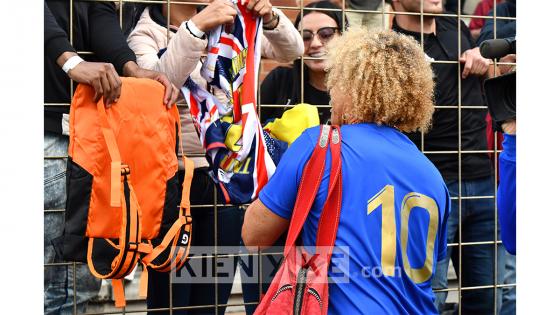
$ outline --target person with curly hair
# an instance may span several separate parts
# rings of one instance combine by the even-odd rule
[[[362,28],[352,29],[333,41],[327,59],[327,87],[331,96],[331,122],[341,126],[342,186],[342,202],[335,246],[348,254],[344,257],[333,258],[329,272],[329,314],[437,314],[430,282],[437,262],[446,256],[446,224],[450,206],[450,198],[443,178],[436,168],[402,132],[428,130],[434,108],[432,71],[419,44],[410,37],[390,31],[368,31]],[[303,169],[313,151],[321,128],[315,127],[306,130],[287,150],[272,178],[246,212],[242,233],[244,243],[251,252],[268,247],[286,230],[289,225]],[[330,156],[329,152],[322,180],[314,203],[304,225],[301,237],[304,246],[314,246],[321,209],[326,199],[330,172]]]

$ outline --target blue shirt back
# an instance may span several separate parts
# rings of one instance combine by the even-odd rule
[[[342,126],[342,177],[343,192],[341,214],[335,246],[348,254],[334,253],[331,262],[329,292],[329,314],[438,314],[433,302],[434,298],[430,284],[437,262],[446,256],[446,222],[450,207],[450,198],[443,179],[435,167],[406,136],[394,128],[372,124],[359,124]],[[274,175],[260,193],[259,198],[267,208],[283,218],[290,219],[303,169],[315,146],[321,127],[307,129],[291,146],[282,158]],[[331,159],[329,152],[321,185],[311,211],[302,231],[302,238],[304,246],[314,246],[319,218],[326,198]]]

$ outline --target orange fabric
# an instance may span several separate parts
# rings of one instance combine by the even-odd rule
[[[113,207],[120,207],[120,196],[119,198],[120,190],[121,164],[121,158],[115,137],[109,125],[103,102],[98,102],[96,107],[99,115],[99,119],[101,126],[101,130],[104,137],[111,160],[110,187],[110,205]]]
[[[146,265],[143,265],[143,270],[141,274],[139,285],[139,297],[142,298],[146,298],[147,296],[148,276],[148,270]]]
[[[113,278],[121,278],[127,275],[127,272],[132,264],[136,264],[138,260],[138,256],[133,251],[125,251],[126,239],[126,228],[127,224],[126,220],[122,220],[120,228],[121,232],[117,246],[119,250],[119,254],[114,258],[111,266],[112,270],[107,274],[100,274],[95,268],[92,255],[94,243],[94,238],[90,238],[88,242],[87,260],[90,271],[94,276],[104,279]],[[134,191],[131,186],[130,191],[130,215],[132,219],[129,223],[129,232],[128,236],[129,242],[136,243],[140,242],[138,227],[138,222],[136,219],[136,215],[138,207]],[[120,192],[122,217],[126,218],[127,207],[124,195],[124,190]],[[116,269],[121,263],[124,258],[124,262],[120,269]]]
[[[189,208],[190,210],[190,191],[192,179],[194,171],[194,163],[193,161],[188,159],[184,156],[183,155],[183,159],[185,167],[185,177],[183,182],[182,195],[180,206],[182,208]]]
[[[89,239],[87,251],[87,260],[91,273],[99,278],[112,279],[116,307],[122,307],[126,304],[122,279],[143,254],[142,262],[144,266],[140,286],[140,296],[145,297],[147,292],[147,268],[151,267],[160,271],[169,271],[185,263],[190,247],[190,237],[186,245],[177,247],[182,231],[191,232],[190,202],[189,197],[195,163],[185,157],[180,139],[178,143],[185,166],[185,176],[178,218],[165,235],[161,244],[154,249],[149,241],[159,234],[168,180],[179,170],[175,150],[176,134],[181,135],[178,111],[176,105],[167,110],[163,103],[163,86],[149,79],[121,78],[122,82],[120,101],[107,110],[100,100],[96,105],[92,101],[94,91],[90,86],[80,84],[76,90],[71,107],[69,157],[93,176],[93,185],[89,205],[86,235]],[[101,275],[95,268],[93,254],[94,238],[102,238],[120,252],[112,258],[111,271]],[[170,254],[159,267],[150,263],[170,246]],[[129,201],[125,200],[124,185],[125,179],[129,189]],[[118,244],[109,239],[118,239]]]
[[[186,217],[182,216],[177,220],[176,220],[169,230],[160,244],[152,250],[153,251],[141,259],[147,264],[149,264],[168,247],[179,232],[180,228],[187,222]]]
[[[112,281],[113,293],[113,297],[115,301],[115,307],[120,308],[125,307],[126,305],[125,294],[124,290],[123,281],[122,279],[113,279]]]
[[[129,187],[130,195],[129,200],[130,218],[130,222],[128,222],[129,230],[128,238],[130,243],[139,244],[141,240],[140,235],[140,226],[137,218],[139,207],[135,192],[130,182],[129,183]],[[126,251],[125,261],[121,268],[116,273],[113,277],[117,278],[121,278],[127,275],[131,265],[137,265],[138,257],[133,251]],[[123,220],[122,231],[119,240],[119,246],[123,246],[123,251],[126,244],[126,220]],[[123,204],[123,218],[126,218],[126,202],[124,198],[124,190],[122,202]],[[128,179],[128,175],[124,175],[123,178]]]
[[[86,236],[101,238],[118,238],[120,233],[120,225],[115,223],[123,221],[122,214],[116,206],[115,192],[119,184],[115,184],[117,161],[120,169],[120,163],[115,157],[111,158],[103,133],[103,116],[102,112],[106,114],[108,126],[113,133],[122,163],[128,164],[130,171],[130,180],[136,191],[139,204],[142,210],[142,229],[141,234],[143,239],[152,239],[158,235],[161,222],[161,215],[164,202],[167,182],[178,170],[177,156],[175,151],[176,135],[174,131],[180,125],[176,105],[168,111],[163,103],[164,86],[154,80],[131,78],[121,78],[122,83],[120,100],[108,109],[103,108],[102,99],[96,104],[92,102],[94,91],[90,86],[80,84],[76,90],[71,107],[71,120],[69,154],[74,161],[94,176],[88,218]],[[112,159],[115,165],[111,165]]]

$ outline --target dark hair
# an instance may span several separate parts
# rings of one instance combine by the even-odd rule
[[[343,16],[342,9],[337,5],[327,0],[321,0],[323,1],[312,2],[305,6],[303,12],[303,16],[304,16],[313,12],[318,12],[326,15],[335,20],[337,25],[340,30],[347,30],[349,24],[348,19],[345,15],[344,20],[344,25],[343,22]],[[301,12],[299,13],[294,23],[297,28],[302,18]],[[331,11],[319,10],[322,9],[333,9],[338,11]],[[317,10],[308,10],[310,9],[319,9]]]

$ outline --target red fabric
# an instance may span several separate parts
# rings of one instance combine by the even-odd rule
[[[311,157],[305,168],[302,176],[285,246],[284,259],[266,294],[254,314],[293,314],[297,301],[295,296],[298,283],[297,279],[300,272],[305,271],[306,275],[299,314],[319,314],[326,315],[328,308],[328,268],[335,240],[339,221],[342,196],[342,183],[340,145],[341,141],[340,130],[337,126],[333,126],[334,131],[330,130],[330,145],[332,160],[328,194],[319,222],[315,254],[311,255],[299,248],[294,246],[297,238],[309,213],[322,178],[326,157],[327,146],[320,147],[321,135]],[[322,135],[329,129],[324,125]]]
[[[487,143],[487,149],[494,152],[494,144],[495,146],[494,137],[494,133],[492,125],[492,120],[490,114],[486,114],[486,121],[487,125],[486,129]],[[502,132],[497,132],[497,150],[503,150],[502,144],[504,138]],[[496,165],[496,175],[499,181],[499,153],[497,153],[496,160],[497,160]],[[489,153],[491,159],[493,165],[494,163],[494,153]]]
[[[493,8],[494,4],[494,0],[483,0],[478,3],[473,14],[473,15],[482,16],[487,16],[489,12]],[[485,19],[479,18],[472,18],[469,25],[469,29],[473,30],[476,29],[481,29],[484,25]],[[502,0],[496,0],[496,4],[498,4],[502,2]]]

